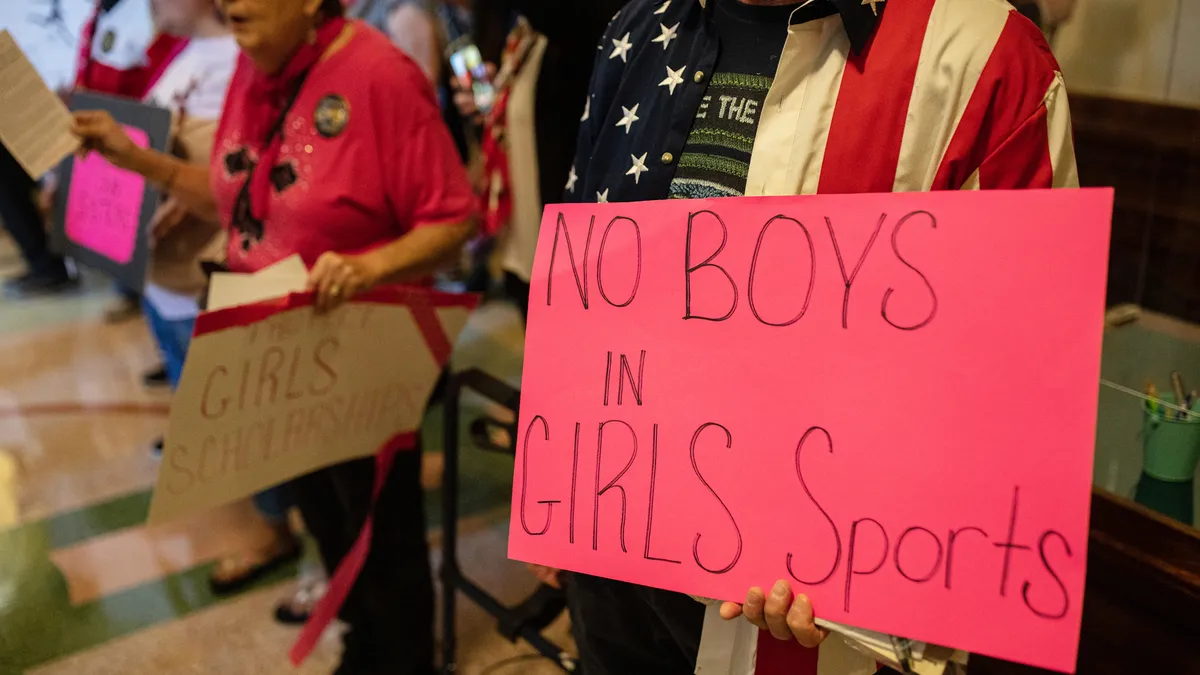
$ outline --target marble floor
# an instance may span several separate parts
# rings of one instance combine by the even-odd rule
[[[339,652],[338,627],[331,628],[312,657],[300,669],[292,669],[285,658],[298,630],[277,624],[272,617],[274,605],[293,592],[298,567],[315,567],[312,555],[232,598],[214,597],[206,578],[215,559],[264,540],[268,530],[248,503],[237,503],[152,528],[144,523],[159,464],[148,448],[166,426],[170,393],[143,388],[140,376],[158,362],[146,328],[140,319],[110,326],[102,318],[113,291],[104,280],[87,274],[80,290],[56,297],[18,300],[0,297],[0,675],[211,673],[331,673]],[[466,572],[504,601],[516,602],[536,586],[522,566],[506,560],[507,502],[511,484],[512,460],[464,447],[460,560]],[[476,312],[455,351],[455,367],[481,367],[502,378],[519,380],[523,337],[518,313],[505,305],[489,305]],[[494,631],[494,620],[460,597],[458,629],[460,673],[560,673],[551,663],[528,658],[529,645],[511,645]],[[19,271],[20,263],[6,240],[0,238],[0,277]],[[562,645],[570,642],[564,618],[547,632]],[[437,447],[426,450],[430,481],[437,483]],[[426,438],[439,438],[436,410],[431,412]],[[436,530],[433,534],[435,565],[441,552]],[[483,401],[470,401],[467,408],[482,409]],[[431,508],[431,528],[441,520]]]

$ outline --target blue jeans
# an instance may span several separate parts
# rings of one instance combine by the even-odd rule
[[[194,328],[195,319],[191,318],[171,320],[163,318],[149,301],[143,300],[142,304],[144,313],[163,360],[172,389],[177,388]]]
[[[178,386],[195,325],[195,318],[171,320],[163,318],[149,301],[143,300],[143,310],[162,357],[172,390]],[[256,494],[253,499],[256,506],[268,522],[274,525],[286,522],[288,510],[295,504],[290,483],[285,483]]]

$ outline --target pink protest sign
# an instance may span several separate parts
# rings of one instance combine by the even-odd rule
[[[708,597],[740,601],[751,585],[768,587],[781,577],[812,598],[817,617],[1063,671],[1074,669],[1081,621],[1112,192],[1087,190],[826,196],[547,207],[538,244],[526,345],[509,552],[516,559]]]
[[[75,160],[66,204],[65,233],[70,241],[122,265],[131,262],[137,245],[146,181],[138,174],[115,167],[97,153],[90,153],[86,158]],[[134,143],[144,148],[149,146],[149,134],[138,128],[126,125],[124,129]]]

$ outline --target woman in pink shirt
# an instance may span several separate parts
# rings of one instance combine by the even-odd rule
[[[230,230],[226,264],[234,272],[253,272],[298,253],[310,268],[310,281],[320,308],[328,308],[376,284],[421,281],[459,251],[473,229],[475,199],[428,82],[418,66],[392,46],[383,35],[361,23],[343,20],[340,0],[220,0],[242,54],[229,89],[209,167],[198,167],[133,145],[110,116],[102,112],[77,112],[74,129],[87,150],[98,151],[116,165],[139,173],[197,213],[219,218]],[[340,616],[350,624],[340,674],[433,673],[433,595],[420,484],[420,452],[400,453],[378,503],[372,549]],[[366,459],[333,466],[297,480],[297,498],[309,530],[316,536],[327,570],[337,569],[367,515],[373,479],[373,461]]]

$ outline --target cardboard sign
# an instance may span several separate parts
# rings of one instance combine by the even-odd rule
[[[144,286],[150,251],[147,231],[158,202],[158,191],[137,174],[114,167],[98,154],[92,153],[82,160],[71,156],[62,166],[62,187],[57,191],[52,243],[63,253],[114,278],[125,289],[140,291]],[[129,100],[88,93],[74,93],[70,99],[71,110],[106,110],[120,123],[135,144],[159,151],[166,151],[172,116],[167,110]]]
[[[323,467],[374,454],[387,445],[409,440],[419,427],[428,398],[445,363],[433,356],[447,354],[475,303],[474,296],[451,295],[422,289],[392,288],[372,291],[327,314],[314,313],[311,293],[295,294],[283,299],[206,313],[199,317],[179,387],[174,396],[159,477],[150,510],[149,522],[156,523],[226,503]]]
[[[1083,596],[1112,192],[1084,190],[828,196],[548,206],[538,242],[525,358],[509,548],[516,559],[707,597],[741,601],[749,588],[788,579],[795,591],[809,595],[820,618],[1064,671],[1075,667]]]

